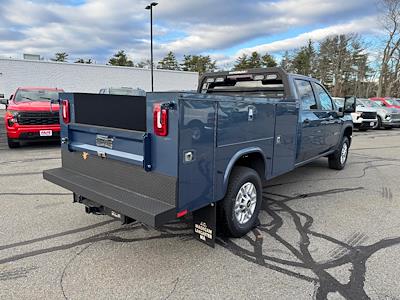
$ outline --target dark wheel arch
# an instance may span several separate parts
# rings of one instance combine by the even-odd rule
[[[349,142],[349,146],[350,146],[352,141],[353,128],[352,126],[348,126],[344,129],[343,136],[344,136],[348,138]],[[342,140],[341,138],[340,143],[341,145]]]
[[[261,181],[266,181],[267,162],[265,156],[260,148],[255,147],[250,149],[244,149],[232,157],[226,168],[224,176],[223,187],[223,198],[227,191],[228,184],[232,173],[232,170],[236,167],[242,166],[250,168],[256,171],[260,177]]]

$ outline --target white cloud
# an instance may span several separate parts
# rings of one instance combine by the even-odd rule
[[[374,13],[374,0],[278,0],[274,1],[266,0],[247,1],[239,0],[159,0],[160,4],[154,9],[156,43],[155,44],[155,58],[161,57],[171,50],[176,52],[178,56],[189,53],[220,52],[219,57],[226,62],[232,59],[224,54],[228,49],[269,37],[278,41],[254,48],[272,52],[298,47],[310,38],[317,40],[323,37],[336,32],[344,33],[350,31],[367,32],[373,23],[368,21]],[[149,14],[144,8],[148,1],[114,0],[88,0],[82,5],[71,5],[60,0],[56,2],[19,0],[2,0],[0,15],[0,55],[12,55],[17,57],[24,53],[37,53],[49,58],[57,51],[67,51],[73,58],[82,57],[92,57],[104,63],[116,50],[124,49],[136,60],[148,58],[149,48]],[[320,25],[321,29],[302,34],[294,38],[279,40],[280,35],[297,28],[305,28],[315,24]],[[249,52],[253,48],[244,49]]]
[[[335,35],[355,33],[361,34],[366,33],[372,34],[380,32],[374,27],[370,26],[378,21],[376,17],[366,17],[358,20],[351,21],[351,22],[343,24],[335,25],[315,30],[301,34],[295,37],[281,40],[249,48],[243,49],[236,54],[240,55],[244,53],[248,54],[254,51],[263,52],[271,52],[269,53],[278,52],[294,49],[301,46],[305,45],[310,39],[314,41],[320,41],[330,36]]]

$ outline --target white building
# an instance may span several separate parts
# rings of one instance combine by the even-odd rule
[[[151,71],[147,69],[89,64],[67,63],[14,59],[8,59],[0,58],[0,94],[4,94],[7,99],[18,87],[54,87],[61,88],[68,92],[79,92],[98,93],[101,88],[110,87],[127,87],[140,88],[150,92],[151,88]],[[190,72],[163,70],[158,70],[154,69],[154,90],[159,91],[182,90],[196,90],[198,82],[198,73]]]

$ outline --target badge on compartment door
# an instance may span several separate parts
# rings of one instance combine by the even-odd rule
[[[114,138],[103,135],[96,135],[96,146],[101,147],[103,147],[111,149],[113,148],[113,144]]]

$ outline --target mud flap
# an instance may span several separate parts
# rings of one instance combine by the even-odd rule
[[[200,209],[193,212],[193,229],[194,237],[198,240],[214,248],[215,247],[216,229],[216,206],[213,202],[212,204]]]

